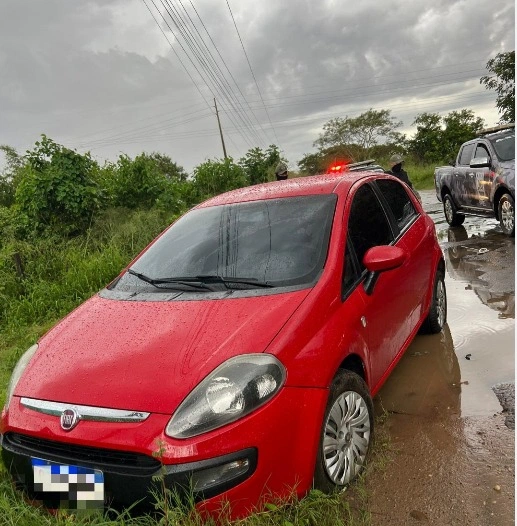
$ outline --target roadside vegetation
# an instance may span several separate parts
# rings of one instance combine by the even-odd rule
[[[197,166],[190,174],[168,157],[159,153],[143,153],[133,159],[122,154],[117,161],[101,165],[90,156],[60,145],[44,135],[22,156],[10,146],[0,146],[5,162],[0,174],[0,408],[3,404],[10,375],[20,355],[60,319],[115,278],[136,255],[160,232],[186,210],[207,198],[228,190],[273,180],[275,167],[283,158],[276,144],[265,150],[253,148],[241,159],[209,160]],[[289,177],[301,177],[325,172],[328,166],[337,160],[360,161],[372,158],[387,169],[389,156],[398,152],[406,157],[406,170],[416,189],[432,189],[435,165],[447,163],[450,152],[455,152],[461,143],[474,137],[484,122],[467,109],[444,116],[425,113],[415,117],[416,133],[410,141],[396,130],[402,125],[387,111],[370,110],[357,118],[334,118],[323,126],[323,132],[314,144],[316,151],[303,157]],[[152,517],[98,516],[77,517],[64,514],[52,515],[26,503],[19,492],[13,489],[4,467],[0,463],[0,516],[4,525],[29,526],[77,524],[145,526],[155,524],[190,526],[216,523],[193,512],[191,506],[180,506],[170,494],[157,496],[157,515]],[[264,511],[233,523],[245,526],[279,525],[284,526],[357,526],[370,524],[366,495],[360,479],[343,493],[328,496],[314,490],[304,499],[270,503]],[[368,470],[382,469],[389,458],[389,440],[383,434],[383,415],[377,427],[377,438]]]

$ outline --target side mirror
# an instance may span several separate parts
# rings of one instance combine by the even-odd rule
[[[364,284],[365,293],[371,296],[376,282],[380,273],[394,269],[399,267],[403,264],[407,257],[407,253],[402,249],[398,247],[387,245],[383,245],[370,248],[365,254],[363,258],[363,263],[369,273]]]
[[[490,167],[490,161],[488,157],[479,157],[472,159],[470,163],[470,167],[475,168]]]
[[[450,159],[448,162],[448,166],[449,165],[454,167],[456,164],[455,160]]]

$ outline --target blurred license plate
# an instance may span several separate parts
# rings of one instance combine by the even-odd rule
[[[34,491],[41,494],[58,494],[63,507],[74,509],[89,509],[103,507],[104,503],[104,477],[102,471],[84,467],[58,464],[37,458],[32,458],[32,464],[34,480]]]

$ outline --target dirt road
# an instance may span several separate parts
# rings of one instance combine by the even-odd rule
[[[378,431],[389,436],[388,464],[385,469],[373,470],[366,478],[373,526],[429,524],[439,526],[507,526],[515,523],[514,460],[514,437],[515,315],[514,240],[504,236],[495,220],[468,217],[461,228],[449,229],[433,190],[421,193],[425,207],[435,220],[437,231],[446,261],[446,284],[448,296],[448,325],[442,334],[417,337],[375,400],[377,415],[387,412],[388,418]]]

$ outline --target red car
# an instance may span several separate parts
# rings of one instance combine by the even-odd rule
[[[130,264],[113,282],[62,320],[22,356],[13,373],[1,419],[2,455],[6,467],[27,492],[51,507],[73,502],[118,507],[152,502],[149,492],[157,483],[152,477],[161,475],[166,486],[180,491],[188,486],[203,509],[215,513],[224,502],[229,502],[234,517],[247,514],[275,496],[304,495],[313,485],[325,491],[344,487],[363,469],[373,434],[373,398],[419,330],[439,333],[447,320],[444,263],[432,221],[409,188],[391,175],[369,172],[316,176],[260,185],[229,192],[202,203],[175,222]],[[50,475],[60,473],[59,483]]]

